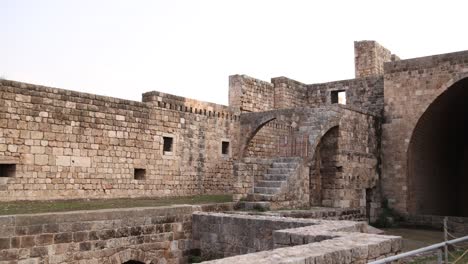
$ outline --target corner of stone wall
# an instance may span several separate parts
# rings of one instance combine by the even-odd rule
[[[308,103],[307,96],[307,85],[298,81],[285,77],[277,77],[270,79],[274,86],[274,109],[283,109],[300,107],[304,107]]]
[[[391,51],[381,45],[377,42],[372,40],[366,40],[362,41],[354,41],[355,61],[355,77],[358,78],[375,76],[384,75],[384,63],[399,60],[401,59],[396,55],[391,53]]]
[[[272,83],[264,81],[244,75],[231,75],[229,78],[229,106],[242,112],[258,112],[272,110],[274,106],[274,87]]]

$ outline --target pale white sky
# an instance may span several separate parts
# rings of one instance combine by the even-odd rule
[[[341,1],[251,0],[147,0],[118,1],[114,0],[0,0],[0,77],[20,81],[140,101],[142,92],[155,90],[211,102],[228,104],[228,75],[245,74],[268,81],[271,77],[286,76],[305,83],[332,81],[354,77],[354,40],[376,40],[402,58],[409,58],[468,49],[467,19],[468,1],[411,1],[345,0]]]

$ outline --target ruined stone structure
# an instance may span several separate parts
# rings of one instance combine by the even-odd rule
[[[370,234],[366,222],[322,220],[272,216],[256,216],[220,213],[215,211],[233,210],[233,203],[195,206],[185,205],[161,207],[117,209],[0,216],[0,264],[8,264],[49,264],[60,263],[83,264],[121,264],[126,263],[169,264],[188,263],[189,256],[199,251],[202,256],[221,257],[256,252],[255,254],[239,256],[242,263],[253,263],[260,258],[264,258],[264,263],[277,263],[281,260],[288,260],[292,254],[304,259],[325,260],[332,263],[365,263],[365,261],[395,254],[401,250],[401,241],[399,237]],[[275,249],[276,261],[270,261],[262,251]],[[234,263],[232,259],[220,259],[216,263]],[[344,217],[346,212],[341,212]]]
[[[5,80],[0,80],[0,200],[35,200],[81,198],[103,198],[231,193],[246,206],[260,206],[272,208],[295,208],[313,206],[362,209],[371,217],[376,217],[382,200],[387,199],[389,206],[404,214],[468,216],[468,176],[467,110],[464,100],[468,94],[468,51],[406,60],[402,60],[374,41],[355,42],[355,79],[317,84],[305,84],[282,76],[266,82],[243,75],[232,75],[229,80],[229,106],[201,102],[158,92],[144,93],[142,102],[137,102]]]
[[[231,215],[220,213],[213,213],[195,212],[193,216],[193,240],[194,246],[201,249],[202,254],[224,258],[204,263],[285,263],[367,263],[377,259],[394,255],[400,252],[402,246],[400,237],[369,234],[367,230],[367,224],[363,222],[318,220],[306,219],[296,219],[266,216],[251,216]]]

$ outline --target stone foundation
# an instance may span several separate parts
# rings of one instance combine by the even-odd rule
[[[209,258],[230,257],[206,262],[204,263],[365,263],[381,258],[397,254],[401,251],[401,237],[367,234],[367,224],[363,222],[318,220],[264,216],[242,215],[233,215],[218,213],[210,213],[196,212],[193,216],[193,233],[194,247],[199,247],[203,257]]]
[[[186,263],[191,247],[192,221],[192,212],[199,210],[232,210],[232,204],[197,206],[184,205],[167,207],[147,208],[117,209],[24,215],[0,216],[0,264],[23,263],[33,264],[40,263],[109,264],[120,264],[131,260],[140,261],[144,263]]]

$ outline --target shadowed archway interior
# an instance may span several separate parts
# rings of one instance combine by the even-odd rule
[[[329,191],[334,188],[335,182],[337,177],[340,173],[340,169],[337,165],[338,159],[338,147],[339,127],[335,126],[324,134],[316,148],[314,158],[309,173],[310,183],[309,181],[310,191],[310,206],[331,206],[333,205],[331,201]]]
[[[451,86],[432,103],[421,117],[416,126],[411,139],[408,151],[408,212],[418,214],[461,216],[468,216],[468,112],[468,77]]]

